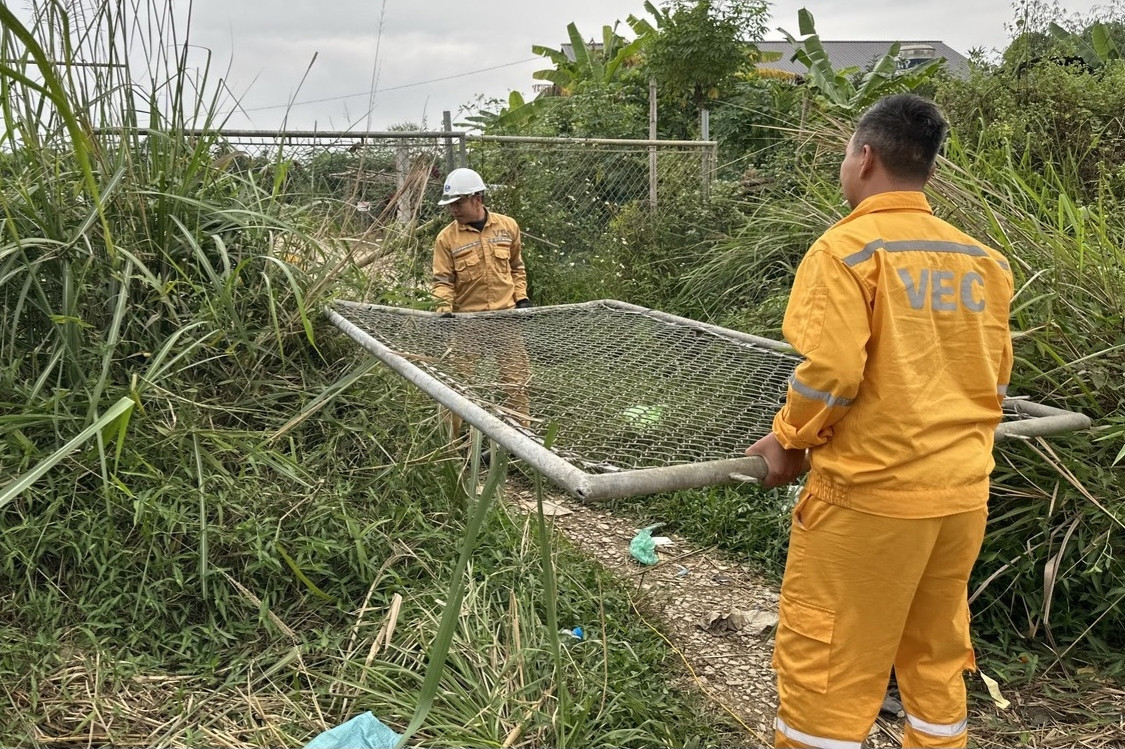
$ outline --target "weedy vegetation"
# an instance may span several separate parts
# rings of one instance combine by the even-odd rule
[[[36,3],[28,25],[0,4],[0,476],[0,741],[7,744],[294,745],[367,709],[423,746],[715,746],[744,744],[746,735],[680,684],[675,656],[644,620],[624,585],[551,536],[541,517],[520,515],[494,498],[504,461],[497,455],[480,491],[462,480],[464,457],[450,451],[434,404],[335,332],[319,312],[335,296],[424,307],[424,264],[437,223],[431,213],[405,228],[356,223],[354,201],[383,199],[341,179],[354,158],[336,153],[301,163],[285,153],[241,153],[220,137],[230,100],[190,43],[172,0],[109,0],[86,4]],[[844,213],[834,176],[851,119],[872,94],[912,88],[936,97],[954,128],[930,197],[939,214],[1007,253],[1016,271],[1014,393],[1089,414],[1096,426],[1082,433],[999,444],[989,532],[971,591],[981,666],[1020,701],[1106,742],[1120,736],[1120,681],[1125,670],[1125,509],[1119,489],[1125,450],[1125,208],[1121,199],[1124,79],[1116,17],[1049,28],[1050,10],[1027,2],[1017,38],[997,62],[979,61],[968,80],[896,72],[886,59],[869,75],[830,70],[809,16],[799,19],[817,73],[807,85],[756,74],[745,66],[692,92],[661,91],[662,137],[695,137],[696,108],[711,107],[722,154],[706,201],[697,185],[664,191],[656,216],[623,176],[645,160],[614,154],[603,168],[477,149],[470,158],[513,175],[494,203],[526,221],[534,297],[544,303],[615,297],[777,338],[793,269],[811,240]],[[571,65],[556,100],[510,113],[479,112],[474,121],[488,132],[645,138],[644,42],[614,46],[613,76],[601,64]],[[724,488],[616,502],[614,507],[781,574],[791,494]],[[1057,745],[1050,722],[985,725],[999,744]],[[706,14],[661,15],[655,20],[706,28]],[[577,624],[588,633],[580,643],[557,634]],[[661,26],[629,20],[649,40]],[[990,699],[974,685],[975,706]]]

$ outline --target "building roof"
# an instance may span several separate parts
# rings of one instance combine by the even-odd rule
[[[854,66],[866,71],[878,58],[886,54],[895,41],[820,41],[835,70]],[[808,71],[803,64],[790,60],[799,45],[786,41],[759,41],[754,43],[761,52],[781,52],[781,58],[775,61],[759,63],[758,67],[803,75]],[[967,58],[941,41],[901,40],[901,48],[912,46],[932,47],[936,56],[946,59],[946,69],[953,76],[964,78],[969,75],[969,62]]]
[[[822,41],[821,44],[828,55],[834,69],[854,67],[865,70],[886,53],[895,42],[891,40],[877,41]],[[935,56],[946,59],[946,69],[951,75],[961,78],[967,78],[970,72],[969,59],[941,41],[911,40],[901,40],[900,45],[900,54],[912,46],[931,47]],[[775,61],[759,63],[759,67],[802,75],[808,71],[803,64],[790,60],[799,45],[786,41],[758,41],[753,43],[760,51],[781,53],[781,58]],[[575,59],[573,45],[565,42],[560,48],[571,62]],[[600,52],[603,44],[592,39],[585,44],[591,51]]]
[[[572,62],[576,60],[574,49],[574,45],[570,43],[562,43],[560,49],[566,56],[568,60]],[[601,52],[604,45],[602,42],[597,42],[592,39],[586,42],[587,49],[593,52]]]

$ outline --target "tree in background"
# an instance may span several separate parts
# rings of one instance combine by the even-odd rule
[[[938,98],[961,139],[970,146],[977,163],[1004,165],[1026,172],[1034,179],[1046,173],[1062,174],[1082,201],[1093,201],[1125,189],[1125,128],[1120,117],[1125,105],[1125,62],[1120,55],[1125,45],[1118,35],[1124,24],[1125,8],[1101,9],[1100,16],[1064,17],[1055,4],[1029,0],[1017,6],[1017,21],[1010,27],[1014,35],[998,66],[976,71],[968,80],[948,80],[939,91]]]
[[[737,74],[752,69],[758,52],[751,41],[762,38],[767,17],[768,5],[757,0],[674,0],[660,12],[647,1],[645,6],[658,22],[645,49],[647,72],[657,83],[658,89],[679,102],[688,101],[696,111],[703,109],[708,101],[718,98],[724,86],[736,80]]]
[[[915,90],[932,79],[942,68],[945,59],[938,58],[908,69],[900,69],[898,62],[900,43],[895,42],[886,54],[874,61],[870,68],[860,76],[857,84],[852,77],[862,72],[856,67],[835,70],[816,32],[813,16],[806,8],[798,11],[800,41],[784,30],[787,40],[799,46],[793,58],[807,67],[806,84],[817,100],[835,114],[856,114],[864,110],[880,98],[891,94]]]
[[[564,48],[554,49],[539,45],[532,45],[532,51],[551,60],[556,67],[533,73],[533,78],[549,81],[552,85],[550,89],[543,92],[546,96],[566,96],[572,94],[578,86],[585,82],[600,83],[612,82],[634,62],[643,40],[639,38],[630,42],[616,33],[617,23],[613,27],[603,26],[601,44],[597,43],[591,38],[589,43],[585,42],[573,22],[567,28],[572,51],[569,56]]]
[[[585,41],[573,22],[568,27],[570,51],[535,44],[531,50],[551,61],[554,67],[535,72],[532,77],[552,84],[528,102],[519,92],[513,92],[499,112],[482,112],[472,120],[494,133],[512,132],[610,137],[647,137],[647,84],[654,78],[661,98],[658,119],[664,137],[689,138],[697,135],[697,113],[707,101],[716,99],[740,75],[752,74],[759,54],[751,42],[764,34],[768,5],[760,0],[674,0],[661,8],[646,0],[647,17],[628,16],[627,22],[636,37],[630,42],[617,32],[618,25],[603,27],[602,42]],[[606,128],[599,132],[591,126],[596,124]]]
[[[603,26],[601,42],[585,41],[573,21],[567,28],[571,51],[569,55],[564,47],[556,49],[541,45],[532,45],[532,52],[550,60],[554,67],[534,72],[532,78],[549,82],[549,86],[528,102],[518,91],[512,91],[506,105],[496,114],[485,112],[475,120],[491,130],[526,130],[545,124],[558,130],[552,134],[565,133],[569,130],[567,112],[572,109],[582,109],[569,99],[591,93],[595,99],[606,93],[618,93],[629,88],[630,73],[636,68],[640,50],[647,40],[640,36],[631,42],[617,33],[617,26]]]

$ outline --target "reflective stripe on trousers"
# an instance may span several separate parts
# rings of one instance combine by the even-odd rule
[[[941,724],[925,721],[908,713],[902,741],[904,747],[916,747],[920,749],[956,749],[967,746],[967,720],[961,720],[955,723]]]
[[[962,720],[955,723],[947,724],[937,724],[928,722],[909,714],[905,717],[911,727],[918,731],[935,736],[944,737],[956,736],[961,733],[967,730],[967,720]]]
[[[964,747],[967,742],[967,721],[963,720],[953,724],[932,724],[908,715],[902,743],[903,747],[911,747],[933,749]],[[797,730],[786,724],[780,717],[775,722],[775,739],[774,746],[780,749],[862,749],[862,742],[842,740],[808,734]]]
[[[775,747],[784,748],[792,747],[797,748],[803,747],[819,749],[862,749],[863,742],[839,740],[811,735],[797,730],[787,725],[779,716],[775,721]]]

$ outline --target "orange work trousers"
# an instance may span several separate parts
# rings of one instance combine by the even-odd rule
[[[967,738],[966,689],[962,672],[977,668],[970,639],[967,584],[984,536],[988,509],[924,519],[882,517],[823,502],[806,490],[793,510],[787,563],[782,586],[773,664],[777,674],[779,709],[775,725],[775,746],[859,749],[878,714],[893,666],[907,716],[903,747],[966,747]]]
[[[458,373],[468,392],[485,401],[492,401],[495,409],[509,421],[525,426],[530,426],[530,406],[529,387],[531,376],[531,366],[518,319],[476,318],[468,314],[457,317],[455,331],[450,344],[449,361]],[[462,419],[451,411],[449,415],[452,438],[456,440],[460,432]]]

